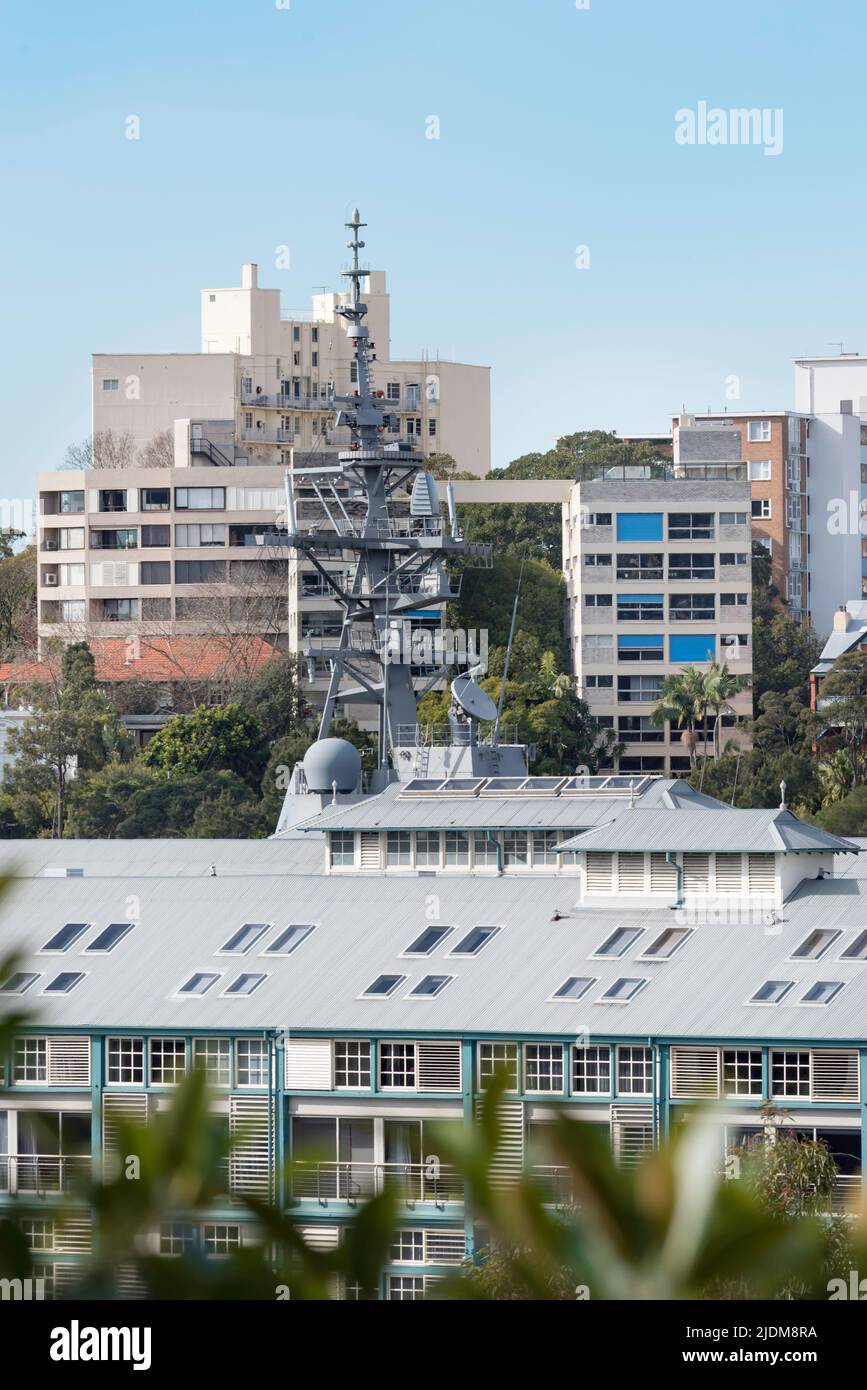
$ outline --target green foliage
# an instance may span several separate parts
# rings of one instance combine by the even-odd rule
[[[261,725],[257,719],[237,703],[218,706],[200,706],[192,713],[169,720],[149,742],[143,753],[143,761],[161,777],[174,780],[205,772],[230,771],[255,786],[261,778],[267,756]]]
[[[795,621],[787,611],[779,606],[777,590],[771,580],[771,559],[766,547],[755,541],[752,548],[753,582],[752,596],[753,614],[753,686],[756,705],[760,704],[762,696],[769,691],[785,694],[793,690],[800,692],[803,700],[807,699],[810,671],[819,659],[821,644],[811,627]]]
[[[16,554],[14,550],[14,543],[23,538],[23,533],[14,531],[0,531],[0,653],[9,656],[22,649],[32,648],[36,641],[37,561],[35,545],[29,545]]]
[[[831,833],[843,836],[867,836],[867,785],[861,783],[850,791],[843,798],[825,805],[814,817],[815,823]]]
[[[166,838],[197,837],[203,833],[194,829],[196,815],[209,801],[219,799],[222,807],[226,805],[226,797],[230,797],[237,810],[236,827],[231,833],[232,838],[262,834],[257,806],[254,816],[249,784],[229,770],[209,771],[177,778],[154,777],[152,781],[145,783],[130,797],[124,817],[115,825],[116,838]]]
[[[311,710],[299,687],[297,658],[292,654],[283,654],[271,658],[253,675],[237,684],[233,692],[234,701],[258,722],[265,739],[270,742],[290,734],[293,730],[309,721]]]
[[[488,647],[505,646],[508,638],[521,564],[520,557],[505,554],[488,570],[469,570],[464,573],[461,599],[448,606],[449,627],[488,632]],[[519,592],[518,629],[522,634],[536,636],[543,650],[553,650],[561,670],[566,664],[563,628],[565,581],[561,572],[543,561],[527,559]]]
[[[156,774],[139,760],[127,763],[111,762],[101,769],[76,779],[70,786],[65,832],[69,837],[85,839],[115,838],[120,824],[128,816],[133,796],[143,788],[153,786]]]

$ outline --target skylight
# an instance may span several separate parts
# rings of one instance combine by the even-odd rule
[[[197,996],[204,995],[221,976],[216,972],[196,972],[177,990],[180,995]]]
[[[45,951],[55,951],[59,952],[68,950],[71,946],[87,929],[89,923],[67,923],[59,931],[55,933],[41,949]]]
[[[413,988],[407,997],[418,997],[431,998],[440,994],[454,977],[449,975],[432,975],[425,976]]]
[[[403,975],[384,974],[377,977],[363,993],[362,997],[390,997],[407,977]]]
[[[269,924],[263,923],[246,923],[236,932],[230,938],[220,949],[220,953],[230,953],[243,954],[248,952],[262,936],[268,928]]]
[[[608,987],[600,997],[599,1002],[610,1002],[627,1003],[636,995],[647,982],[647,978],[633,978],[621,977]]]
[[[642,934],[642,929],[636,928],[617,928],[592,955],[600,957],[610,956],[619,957],[623,956],[626,952]]]
[[[854,940],[841,954],[841,959],[850,959],[863,960],[867,959],[867,930],[861,930]]]
[[[314,925],[305,925],[293,924],[278,934],[276,938],[265,949],[266,954],[291,954],[314,930]]]
[[[242,973],[233,980],[223,993],[227,996],[250,996],[268,976],[262,973]]]
[[[465,955],[476,956],[484,947],[501,929],[497,926],[491,927],[474,927],[456,944],[448,954],[452,956]]]
[[[554,1000],[561,1000],[572,1001],[581,999],[595,981],[593,977],[568,977],[550,998]]]
[[[804,1004],[826,1005],[834,999],[844,986],[842,981],[817,981],[809,988],[800,1001]]]
[[[439,927],[431,926],[421,932],[406,949],[403,955],[430,955],[436,947],[453,932],[454,928],[450,926]]]
[[[840,934],[839,930],[827,929],[815,929],[804,939],[792,953],[792,959],[820,959],[827,951]]]
[[[133,924],[128,922],[113,923],[97,935],[95,939],[85,948],[89,952],[110,952],[132,929]]]
[[[68,994],[84,977],[83,972],[62,972],[47,984],[42,992],[44,994]]]
[[[786,996],[793,986],[794,981],[786,980],[769,980],[764,982],[748,1001],[753,1004],[777,1004]]]
[[[670,927],[663,930],[641,954],[641,958],[666,960],[671,957],[692,933],[692,928],[676,927]]]
[[[15,972],[0,985],[0,993],[9,994],[24,994],[40,976],[38,973],[24,972]]]

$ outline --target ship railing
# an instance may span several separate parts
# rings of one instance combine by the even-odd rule
[[[475,737],[471,740],[471,725],[461,724],[454,728],[448,724],[410,724],[398,726],[396,742],[401,747],[459,746],[469,746],[472,741],[478,746],[518,745],[518,725],[501,723],[497,734],[493,723],[472,725]]]

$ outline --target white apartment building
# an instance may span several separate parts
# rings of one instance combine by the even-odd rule
[[[650,718],[666,676],[691,665],[703,668],[713,661],[726,662],[732,671],[748,679],[752,669],[751,546],[750,491],[743,464],[685,465],[679,476],[670,465],[661,465],[649,479],[643,469],[607,469],[603,479],[576,482],[564,512],[563,551],[568,600],[568,633],[577,688],[595,716],[615,733],[624,748],[618,770],[652,773],[689,771],[690,761],[679,728],[655,725]],[[752,712],[751,694],[745,689],[731,701],[734,713],[749,717]],[[705,733],[710,740],[711,716]]]

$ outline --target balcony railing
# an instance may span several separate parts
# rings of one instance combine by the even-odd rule
[[[91,1159],[89,1155],[64,1156],[52,1155],[14,1155],[2,1154],[0,1158],[0,1193],[24,1192],[42,1194],[67,1192],[76,1182],[90,1173]]]
[[[463,1180],[455,1170],[438,1164],[389,1164],[348,1162],[296,1163],[291,1178],[291,1192],[294,1197],[326,1203],[331,1200],[343,1200],[351,1203],[371,1197],[387,1189],[395,1194],[398,1200],[410,1206],[420,1203],[464,1202]]]
[[[656,461],[646,464],[630,464],[608,465],[601,463],[576,463],[576,477],[577,482],[595,481],[644,482],[649,480],[672,481],[697,480],[701,481],[720,480],[747,482],[747,467],[745,463],[735,462],[680,462],[676,464],[662,461]]]

